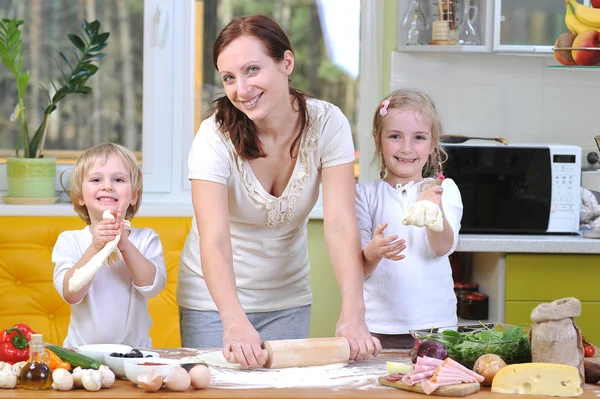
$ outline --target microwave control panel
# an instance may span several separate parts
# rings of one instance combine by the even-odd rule
[[[562,230],[572,223],[577,230],[579,226],[581,171],[581,165],[580,152],[571,148],[558,148],[551,146],[552,174],[552,190],[550,222],[548,228],[549,232]]]

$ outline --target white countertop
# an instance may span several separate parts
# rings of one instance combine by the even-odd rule
[[[459,236],[459,241],[456,252],[488,252],[511,253],[561,253],[600,254],[600,239],[586,238],[576,235],[503,235],[463,234]]]

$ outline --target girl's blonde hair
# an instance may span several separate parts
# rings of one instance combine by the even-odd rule
[[[84,152],[77,160],[70,178],[71,191],[70,192],[70,198],[75,210],[82,220],[87,224],[91,224],[90,217],[86,206],[78,204],[83,200],[82,188],[83,182],[88,172],[99,161],[103,166],[109,159],[116,158],[122,161],[128,169],[132,188],[132,197],[137,199],[136,203],[128,207],[124,219],[131,220],[137,212],[141,204],[142,191],[143,187],[142,178],[142,171],[134,154],[126,148],[120,145],[112,143],[104,143],[95,146]]]
[[[429,122],[431,127],[433,152],[428,156],[428,161],[423,168],[422,173],[422,177],[432,177],[437,178],[436,184],[441,184],[441,179],[437,177],[442,173],[442,164],[447,160],[447,153],[440,143],[440,136],[444,134],[440,119],[433,101],[427,94],[416,90],[408,89],[402,89],[393,92],[383,100],[383,102],[378,106],[373,119],[373,129],[372,133],[375,141],[375,159],[379,165],[380,178],[383,179],[387,174],[387,169],[383,155],[382,148],[382,140],[383,122],[387,115],[382,115],[384,108],[387,111],[393,109],[412,109],[420,115],[425,121]],[[387,106],[383,105],[388,101],[390,102]]]

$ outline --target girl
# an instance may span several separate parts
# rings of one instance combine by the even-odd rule
[[[78,158],[71,176],[71,200],[77,213],[87,225],[84,229],[64,232],[59,236],[53,250],[52,259],[54,265],[54,285],[61,297],[72,306],[68,334],[63,345],[67,347],[98,343],[116,343],[139,347],[152,347],[149,330],[152,323],[148,310],[147,300],[157,295],[166,286],[166,271],[160,239],[152,229],[145,228],[126,230],[123,218],[130,221],[140,208],[142,190],[142,172],[134,155],[124,147],[110,143],[98,145],[86,151]],[[109,266],[102,266],[91,281],[78,291],[72,293],[69,289],[69,281],[75,271],[83,266],[109,242],[115,239],[120,232],[121,236],[118,246],[122,259]],[[103,219],[103,212],[110,210],[116,219]]]
[[[242,367],[264,365],[261,342],[265,340],[307,338],[309,329],[312,297],[310,288],[307,234],[308,216],[318,197],[321,181],[323,186],[325,236],[342,296],[342,307],[335,334],[349,338],[352,360],[361,360],[377,354],[380,348],[378,340],[369,334],[364,318],[361,251],[353,200],[355,187],[353,172],[354,150],[349,123],[338,107],[321,100],[314,99],[291,87],[289,81],[294,68],[294,56],[288,37],[277,23],[262,14],[232,20],[218,35],[213,48],[213,62],[223,82],[225,95],[218,99],[211,116],[204,121],[195,137],[188,161],[195,218],[181,255],[177,293],[180,315],[181,340],[184,347],[222,347],[225,358],[233,356]]]
[[[442,128],[435,106],[427,95],[414,90],[401,90],[391,93],[378,107],[373,120],[373,134],[380,171],[381,180],[357,184],[356,207],[363,249],[366,320],[370,332],[380,339],[383,348],[409,348],[414,345],[408,330],[457,324],[456,301],[448,256],[456,247],[462,214],[462,203],[460,193],[455,183],[442,175],[442,163],[446,155],[440,144]],[[401,221],[413,203],[422,200],[432,201],[440,208],[443,219],[443,229],[438,232],[428,227],[405,226]]]

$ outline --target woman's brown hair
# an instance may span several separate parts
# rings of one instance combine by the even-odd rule
[[[443,134],[443,128],[433,100],[426,94],[419,91],[407,89],[401,89],[393,92],[383,100],[389,102],[386,108],[387,110],[405,108],[412,109],[418,113],[429,123],[431,127],[433,152],[429,156],[428,161],[424,166],[422,172],[422,177],[432,177],[437,178],[434,184],[441,184],[441,179],[438,178],[442,171],[442,164],[447,160],[447,154],[445,150],[441,145],[440,138]],[[373,135],[375,142],[375,156],[379,165],[380,177],[382,179],[387,175],[387,169],[382,152],[382,143],[383,119],[387,115],[381,115],[380,110],[383,106],[383,101],[377,108],[374,115],[373,122]]]
[[[243,35],[255,37],[264,45],[266,52],[275,62],[283,62],[285,51],[293,52],[289,39],[281,27],[274,21],[267,16],[259,14],[241,18],[235,18],[226,25],[217,37],[213,47],[213,63],[218,71],[217,60],[223,49],[236,39]],[[216,105],[210,113],[215,113],[216,121],[222,131],[228,134],[239,156],[246,161],[267,156],[264,152],[256,130],[255,124],[241,111],[236,108],[225,95],[214,101]],[[295,153],[302,135],[308,124],[308,113],[306,100],[307,94],[297,89],[290,87],[289,92],[293,98],[301,117],[300,129],[298,133],[290,147],[290,156],[295,158]]]

